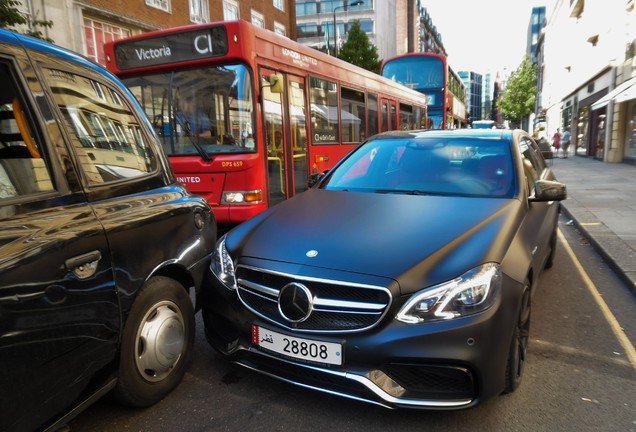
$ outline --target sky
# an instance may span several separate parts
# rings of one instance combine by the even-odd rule
[[[546,6],[546,17],[547,19],[556,0],[422,0],[422,6],[426,8],[443,41],[451,68],[456,71],[465,70],[476,72],[481,74],[503,72],[511,73],[516,70],[522,61],[527,49],[527,33],[533,6]]]

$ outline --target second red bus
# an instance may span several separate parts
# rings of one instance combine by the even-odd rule
[[[381,67],[381,75],[425,94],[427,99],[429,126],[434,129],[449,129],[463,127],[467,125],[466,100],[466,89],[461,79],[448,64],[446,56],[439,54],[427,52],[418,52],[399,55],[383,61]]]

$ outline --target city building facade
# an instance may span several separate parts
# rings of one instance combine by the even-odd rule
[[[492,103],[492,96],[494,91],[493,82],[491,79],[491,74],[487,72],[484,76],[482,91],[482,119],[495,120],[491,117]]]
[[[419,30],[418,34],[419,38],[415,52],[430,52],[445,55],[447,54],[443,44],[442,37],[433,22],[432,18],[425,7],[420,4],[419,7]]]
[[[458,74],[462,80],[466,88],[466,98],[467,102],[466,106],[468,113],[468,120],[469,124],[475,120],[482,120],[483,79],[483,75],[470,71],[459,71]]]
[[[571,131],[572,150],[579,156],[591,157],[608,162],[636,162],[636,16],[634,0],[618,0],[610,2],[599,0],[557,0],[544,29],[544,40],[540,46],[538,90],[541,96],[536,110],[545,120],[548,137],[558,129]]]
[[[397,12],[396,2],[402,2],[406,5],[406,0],[388,0],[384,1],[372,0],[296,0],[295,8],[298,33],[298,42],[330,54],[335,54],[334,42],[341,46],[346,39],[346,35],[354,21],[359,20],[362,29],[367,35],[371,44],[377,48],[380,59],[395,55],[397,38],[396,28]],[[407,10],[403,7],[403,17]]]
[[[53,27],[41,29],[42,33],[59,45],[84,55],[104,65],[103,43],[157,29],[184,25],[228,20],[243,19],[294,39],[296,38],[295,2],[291,0],[274,0],[265,2],[261,0],[112,0],[21,0],[20,10],[40,20],[50,20],[54,23]]]
[[[536,50],[542,30],[545,25],[545,19],[546,9],[544,5],[540,7],[532,7],[531,16],[528,28],[527,37],[527,54],[533,64],[536,64]]]

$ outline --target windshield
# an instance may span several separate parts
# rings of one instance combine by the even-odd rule
[[[434,195],[496,197],[512,197],[514,193],[513,166],[508,142],[496,139],[430,137],[426,138],[372,140],[357,149],[333,171],[322,187],[329,190],[340,190],[377,193],[389,193]]]
[[[248,68],[243,65],[224,65],[216,67],[178,71],[167,73],[138,76],[122,79],[137,98],[151,122],[163,145],[164,150],[169,156],[198,154],[207,160],[209,154],[247,152],[256,152],[257,146],[254,130],[254,106],[252,84]]]
[[[408,56],[393,60],[385,64],[382,71],[382,75],[404,85],[416,90],[424,92],[428,89],[441,89],[445,87],[444,78],[444,64],[439,58],[420,56]]]

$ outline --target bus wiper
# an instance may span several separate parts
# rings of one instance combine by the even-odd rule
[[[200,145],[199,140],[199,136],[195,137],[189,133],[185,136],[187,136],[189,140],[196,149],[200,156],[207,162],[211,161],[211,158],[204,148]],[[189,131],[190,129],[178,115],[175,115],[175,119],[179,124],[184,131]]]

